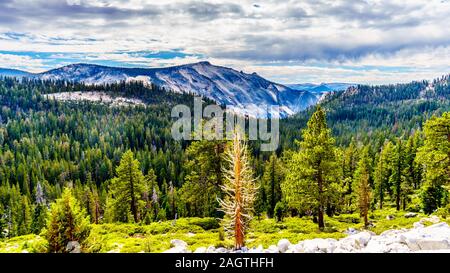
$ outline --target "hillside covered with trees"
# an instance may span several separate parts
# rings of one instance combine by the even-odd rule
[[[342,228],[336,219],[360,225],[364,228],[380,231],[382,215],[386,211],[411,212],[427,214],[435,213],[445,218],[450,213],[449,198],[450,166],[450,78],[446,76],[434,81],[384,86],[359,86],[327,96],[318,106],[281,121],[281,147],[274,153],[261,152],[257,141],[241,147],[241,141],[204,140],[176,142],[172,139],[170,109],[180,103],[192,106],[194,96],[169,92],[157,86],[145,86],[140,83],[123,83],[100,86],[90,86],[77,83],[7,79],[0,79],[0,146],[0,236],[5,239],[31,234],[39,235],[45,241],[39,251],[64,252],[69,241],[78,241],[85,251],[99,252],[89,234],[96,234],[100,225],[108,229],[135,224],[148,234],[159,234],[158,226],[175,225],[193,220],[205,231],[217,229],[219,240],[224,240],[223,226],[214,219],[234,220],[230,230],[241,239],[233,244],[240,249],[245,243],[247,233],[259,230],[251,221],[269,221],[274,229],[300,219],[309,225],[307,234],[323,237]],[[43,94],[73,91],[103,91],[109,94],[141,98],[146,106],[113,107],[109,105],[86,102],[64,102],[47,99]],[[242,208],[242,214],[232,215],[229,209],[235,206]],[[243,181],[240,193],[230,190]],[[295,237],[307,233],[297,230]],[[245,172],[238,166],[246,166]]]

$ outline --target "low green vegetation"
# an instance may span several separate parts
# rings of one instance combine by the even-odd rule
[[[125,253],[148,252],[163,252],[171,247],[170,242],[173,238],[185,241],[192,252],[199,247],[206,247],[211,246],[232,248],[234,242],[231,237],[221,238],[221,230],[219,221],[214,218],[192,218],[183,218],[173,221],[154,222],[148,225],[130,224],[92,224],[91,232],[84,245],[83,252],[95,253],[118,252]],[[256,247],[261,244],[266,249],[269,245],[276,244],[281,239],[285,238],[294,243],[303,240],[318,238],[332,238],[339,239],[348,235],[344,232],[350,228],[361,230],[364,229],[364,223],[358,213],[337,215],[333,217],[324,216],[325,228],[321,231],[311,217],[288,217],[278,222],[274,219],[254,219],[250,224],[246,241],[248,247]],[[414,223],[427,216],[419,213],[416,217],[406,218],[404,211],[396,211],[394,207],[388,209],[369,211],[369,219],[371,226],[367,229],[378,234],[390,229],[412,228]],[[26,235],[0,241],[0,252],[31,252],[48,252],[48,242],[43,236],[35,235]],[[387,220],[388,215],[393,219]],[[450,219],[446,220],[450,223]]]

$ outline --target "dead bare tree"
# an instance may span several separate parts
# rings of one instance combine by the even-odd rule
[[[226,166],[223,166],[222,170],[224,177],[224,184],[220,186],[224,193],[224,199],[219,199],[219,203],[221,207],[219,210],[225,212],[224,225],[226,231],[234,233],[235,245],[235,249],[241,249],[244,245],[245,237],[245,233],[252,216],[253,210],[253,204],[257,188],[255,186],[252,168],[249,161],[247,144],[242,138],[239,132],[235,131],[232,143],[228,145],[224,155]]]

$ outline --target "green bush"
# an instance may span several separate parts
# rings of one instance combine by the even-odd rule
[[[274,216],[277,222],[278,222],[282,221],[285,213],[285,207],[284,203],[280,202],[277,202],[274,209]]]
[[[440,208],[436,210],[434,214],[444,219],[445,219],[450,216],[450,204],[445,207]]]
[[[224,241],[225,239],[225,232],[223,228],[219,228],[218,231],[219,237],[219,241]]]
[[[438,185],[426,184],[423,189],[421,196],[423,209],[426,214],[430,214],[440,207],[446,194],[446,190],[441,186]]]
[[[411,200],[410,201],[407,205],[406,210],[410,212],[420,212],[422,209],[422,201],[419,194],[415,194],[411,196]]]
[[[43,238],[39,236],[36,236],[35,240],[31,241],[29,244],[29,252],[34,253],[43,253],[47,252],[48,248],[48,241]]]
[[[354,213],[356,214],[343,214],[334,216],[333,218],[341,222],[347,223],[352,224],[350,223],[357,224],[361,222],[361,220],[359,214]]]
[[[195,225],[200,227],[204,230],[209,230],[216,229],[220,227],[220,224],[218,220],[214,218],[209,217],[207,218],[189,218],[189,224]]]

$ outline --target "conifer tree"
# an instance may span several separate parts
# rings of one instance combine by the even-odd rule
[[[262,182],[263,181],[259,180],[258,190],[257,190],[255,198],[254,206],[254,210],[255,216],[259,219],[264,212],[267,212],[267,205],[266,203],[267,199],[265,191],[263,185],[262,187]]]
[[[427,213],[431,213],[435,209],[442,205],[442,198],[448,190],[447,191],[450,181],[450,112],[446,112],[440,117],[433,117],[426,122],[424,128],[425,139],[424,144],[419,150],[417,160],[423,166],[425,175],[424,176],[425,182],[426,182],[422,196],[423,207]]]
[[[403,143],[400,138],[398,142],[395,146],[392,156],[391,166],[392,172],[390,178],[390,182],[393,190],[392,191],[394,194],[396,209],[399,210],[401,209],[401,200],[403,195],[403,191],[405,180],[405,160],[404,147]]]
[[[156,216],[153,210],[152,200],[152,196],[154,191],[158,192],[159,190],[156,174],[152,168],[150,168],[144,178],[143,196],[143,200],[145,204],[143,208],[142,216],[145,221],[147,224],[153,221],[156,217]]]
[[[353,206],[353,200],[354,196],[353,191],[354,191],[353,182],[354,174],[357,167],[358,159],[358,149],[354,139],[353,138],[350,144],[344,151],[343,158],[343,180],[344,202],[345,206],[351,210]]]
[[[97,187],[95,184],[91,183],[85,186],[85,193],[87,201],[89,214],[93,223],[98,224],[101,218],[102,211],[100,198],[98,192]]]
[[[284,178],[283,168],[280,161],[274,153],[270,157],[268,162],[266,162],[262,179],[262,183],[263,187],[265,200],[267,205],[266,206],[267,212],[269,217],[273,217],[274,211],[276,205],[281,199],[281,182]]]
[[[177,213],[176,211],[178,198],[177,195],[177,190],[173,184],[172,181],[170,181],[167,195],[168,203],[168,214],[170,215],[171,219],[175,219]]]
[[[411,199],[410,195],[414,193],[414,189],[417,189],[420,184],[421,177],[420,172],[420,168],[419,164],[415,160],[417,152],[418,147],[417,146],[417,141],[416,134],[410,135],[406,143],[404,150],[404,181],[402,185],[402,202],[403,210],[406,210],[407,205]]]
[[[294,154],[288,165],[286,178],[282,185],[282,191],[289,207],[300,210],[311,210],[318,218],[318,225],[320,229],[324,229],[324,211],[329,201],[334,199],[333,195],[338,193],[335,190],[339,171],[338,170],[334,140],[331,135],[331,130],[327,127],[325,111],[319,105],[307,124],[307,128],[303,132],[303,139],[300,143],[300,150]]]
[[[30,226],[31,230],[34,234],[39,234],[44,227],[45,227],[48,211],[47,207],[43,205],[36,205],[34,209],[32,218],[31,227]]]
[[[31,230],[32,216],[32,211],[30,202],[27,196],[28,195],[23,195],[21,199],[21,204],[18,213],[19,213],[18,226],[18,230],[17,234],[22,235],[29,234]]]
[[[132,221],[136,223],[140,221],[140,208],[143,204],[142,198],[144,189],[144,177],[139,167],[140,164],[138,160],[134,158],[130,149],[123,154],[119,165],[116,169],[117,176],[111,180],[111,191],[114,199],[115,217],[118,221],[124,222],[128,222]]]
[[[424,130],[425,137],[424,146],[419,149],[419,162],[423,164],[425,171],[425,180],[436,185],[446,185],[450,183],[450,112],[446,112],[440,117],[433,117],[425,123]]]
[[[363,218],[365,227],[367,227],[369,223],[368,220],[368,213],[370,205],[371,196],[370,177],[370,167],[369,148],[365,147],[362,152],[355,174],[355,183],[358,200],[360,215]]]
[[[382,209],[385,198],[385,194],[389,189],[389,179],[391,175],[391,158],[393,147],[391,141],[386,141],[379,154],[377,163],[375,169],[375,176],[374,180],[375,186],[375,197],[378,201],[379,209]]]
[[[67,188],[64,188],[61,198],[56,200],[51,206],[49,218],[47,224],[47,228],[45,232],[45,236],[49,244],[48,251],[51,252],[65,252],[67,244],[71,241],[77,241],[82,246],[90,231],[90,222],[89,217],[86,212],[79,203],[79,202],[74,196],[71,189]]]
[[[20,193],[20,188],[18,184],[11,186],[10,190],[10,194],[8,210],[9,210],[7,215],[8,217],[8,233],[9,237],[23,235],[25,235],[20,232],[24,230],[22,226],[24,223],[23,218],[24,214],[22,210],[23,208],[23,201],[22,197]]]
[[[186,206],[189,216],[199,216],[203,217],[210,216],[214,216],[217,211],[217,197],[221,198],[221,192],[220,188],[223,179],[221,171],[221,167],[223,163],[222,156],[224,151],[225,143],[223,140],[205,140],[195,141],[190,144],[186,151],[188,159],[185,165],[186,175],[185,182],[180,190],[180,195]]]

